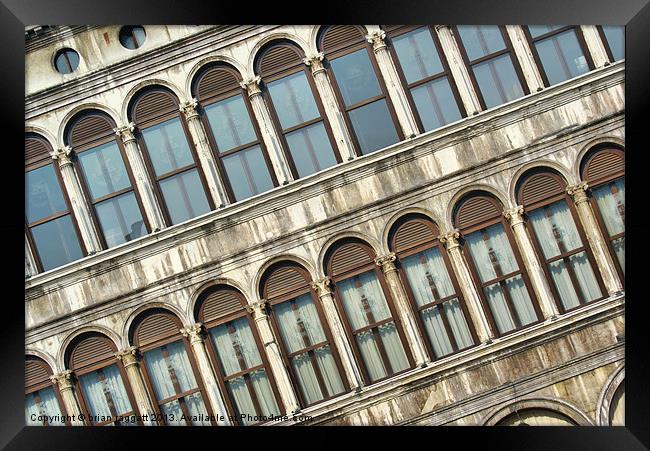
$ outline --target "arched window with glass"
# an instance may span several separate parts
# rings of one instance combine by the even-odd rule
[[[52,149],[46,140],[42,137],[33,133],[25,134],[25,226],[27,238],[33,251],[38,271],[46,271],[82,258],[86,253],[76,221],[72,212],[70,201],[64,187],[63,180],[57,163],[53,161],[50,155]]]
[[[540,70],[545,86],[551,86],[566,80],[570,79],[594,69],[594,64],[587,47],[581,30],[579,26],[547,25],[531,25],[523,27],[530,44],[531,49]]]
[[[211,143],[230,201],[236,202],[272,189],[277,183],[257,122],[253,118],[253,114],[249,99],[244,93],[240,84],[240,75],[235,69],[225,64],[220,63],[206,66],[198,73],[193,84],[193,95],[201,105],[201,118]]]
[[[139,414],[123,365],[115,356],[117,350],[113,341],[100,333],[88,332],[76,337],[66,350],[65,359],[66,367],[72,371],[77,379],[76,394],[82,412],[85,416],[85,424],[97,426],[127,426],[140,425]]]
[[[268,269],[263,278],[261,294],[270,304],[272,324],[277,336],[281,338],[281,347],[286,363],[297,386],[302,407],[306,407],[324,400],[330,399],[349,390],[348,384],[344,377],[339,356],[331,344],[333,340],[317,295],[311,285],[311,277],[305,269],[295,263],[281,262]]]
[[[454,226],[459,229],[463,237],[463,250],[472,274],[479,290],[485,311],[493,329],[499,337],[540,321],[542,317],[520,255],[515,243],[510,226],[503,217],[503,205],[491,195],[485,192],[473,192],[461,199],[454,209]]]
[[[244,425],[259,424],[264,417],[276,416],[283,413],[283,406],[257,330],[253,325],[251,318],[245,307],[247,303],[243,295],[233,287],[222,285],[216,285],[205,290],[198,298],[195,310],[195,316],[207,329],[209,337],[207,348],[217,373],[222,391],[226,396],[228,408],[238,424]]]
[[[390,40],[390,49],[406,91],[420,129],[425,132],[436,129],[466,116],[466,112],[454,81],[451,75],[448,62],[443,52],[437,35],[431,26],[384,26]]]
[[[591,150],[584,158],[581,165],[581,179],[587,182],[591,192],[590,201],[597,218],[603,234],[607,239],[610,251],[622,281],[624,282],[625,274],[625,157],[623,149],[612,145],[603,145]]]
[[[428,351],[437,359],[470,347],[477,343],[476,335],[456,278],[451,266],[447,252],[439,240],[440,231],[436,225],[423,215],[413,214],[399,219],[392,227],[389,236],[389,246],[398,258],[400,277],[414,308],[418,313],[419,327],[426,332]]]
[[[67,413],[57,386],[50,379],[53,373],[50,367],[46,362],[39,358],[34,356],[28,355],[25,360],[25,424],[28,426],[56,426],[71,425],[66,417]]]
[[[366,31],[363,27],[350,25],[326,26],[318,32],[318,50],[323,52],[326,59],[325,63],[334,86],[337,97],[358,152],[364,155],[394,144],[404,138],[392,105],[388,98],[387,90],[376,61],[372,48],[365,38]]]
[[[162,424],[175,426],[194,425],[216,425],[210,419],[213,413],[206,401],[205,390],[188,339],[181,334],[182,324],[178,318],[166,309],[154,308],[140,314],[134,321],[130,331],[130,342],[139,350],[145,364],[140,366],[150,398],[155,402],[154,409]]]
[[[327,275],[332,279],[335,288],[334,293],[339,311],[344,319],[345,328],[363,373],[364,378],[368,384],[383,380],[412,368],[414,364],[404,333],[383,275],[375,261],[376,255],[370,246],[360,240],[352,239],[345,239],[335,244],[327,253],[325,263]]]
[[[93,219],[101,235],[103,248],[109,248],[143,236],[150,232],[150,227],[144,216],[141,200],[135,187],[135,181],[127,160],[123,145],[114,132],[115,124],[106,114],[98,111],[86,111],[74,116],[66,128],[65,137],[66,144],[71,146],[75,154],[74,161],[81,179],[84,192],[92,207]]]
[[[179,110],[179,102],[175,95],[164,87],[154,87],[142,91],[131,100],[129,111],[129,119],[137,125],[139,145],[145,157],[146,166],[154,184],[155,192],[161,204],[166,222],[172,226],[213,210],[214,206],[201,170],[198,164],[198,157],[184,119]]]
[[[255,69],[265,85],[264,94],[273,114],[275,125],[281,132],[285,147],[289,152],[288,158],[294,178],[304,177],[342,162],[312,76],[303,60],[305,55],[295,44],[281,41],[271,43],[261,49],[256,58]]]
[[[625,58],[625,26],[604,26],[597,26],[601,38],[609,58],[610,62],[615,62]]]
[[[586,238],[572,200],[566,192],[566,181],[552,169],[540,168],[526,172],[518,182],[517,193],[517,202],[523,206],[528,222],[533,232],[533,239],[540,259],[544,261],[547,277],[550,281],[561,312],[570,310],[603,297],[604,287],[600,278],[595,271],[596,265],[590,248],[586,244]]]
[[[483,109],[488,109],[519,98],[530,93],[521,68],[514,54],[511,42],[504,26],[490,25],[476,26],[472,25],[454,27],[454,34],[466,65],[469,69],[471,79],[473,83]]]

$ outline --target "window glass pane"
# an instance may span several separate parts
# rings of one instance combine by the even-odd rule
[[[282,128],[286,129],[316,118],[320,116],[314,97],[304,71],[299,72],[269,83],[267,85],[271,97]]]
[[[68,210],[67,208],[59,182],[53,164],[47,165],[25,173],[26,193],[25,197],[27,222],[31,223],[43,218],[47,217],[55,213]]]
[[[268,376],[265,370],[261,368],[249,374],[249,377],[242,376],[231,379],[226,382],[227,391],[232,401],[236,416],[239,422],[244,425],[248,425],[267,421],[264,417],[268,418],[272,415],[279,415],[279,409],[275,400]],[[253,396],[256,396],[260,411],[256,410]]]
[[[624,276],[625,272],[625,237],[621,237],[612,241],[613,248],[622,271]]]
[[[541,208],[532,211],[528,213],[529,218],[545,258],[548,259],[569,251],[582,247],[583,245],[574,221],[566,202],[563,200]]]
[[[443,304],[443,307],[458,347],[459,349],[463,349],[474,344],[474,341],[471,335],[465,316],[458,299],[453,299]]]
[[[25,425],[43,425],[43,420],[38,416],[47,416],[52,417],[47,420],[49,426],[62,426],[66,423],[60,420],[64,417],[53,388],[47,387],[25,396]],[[60,419],[55,421],[56,417]]]
[[[145,129],[141,131],[144,140],[153,165],[156,176],[160,176],[179,168],[195,163],[179,118],[174,118],[159,124]]]
[[[80,376],[79,378],[85,401],[91,416],[108,417],[106,418],[89,418],[94,423],[107,421],[112,418],[111,406],[117,416],[132,411],[132,407],[128,398],[127,393],[117,366],[114,364],[96,371]]]
[[[613,182],[611,182],[593,189],[593,196],[597,202],[598,208],[606,228],[607,235],[611,236],[625,232],[625,190],[624,177]]]
[[[247,318],[243,317],[218,326],[210,329],[210,334],[216,349],[223,374],[226,376],[237,373],[262,364],[262,360],[260,356],[254,336]]]
[[[125,165],[119,150],[117,144],[113,141],[78,154],[78,160],[84,173],[93,200],[131,186]]]
[[[535,43],[536,47],[546,75],[550,84],[553,85],[568,79],[572,78],[589,71],[588,64],[579,43],[578,39],[574,30],[569,30],[558,35],[556,35]]]
[[[443,259],[438,248],[431,248],[405,258],[401,259],[401,264],[406,276],[417,305],[422,306],[443,298],[448,297],[456,293],[454,289]]]
[[[380,87],[367,50],[365,48],[335,59],[330,62],[330,66],[333,71],[346,107],[347,106],[353,105],[361,101],[381,94]]]
[[[369,271],[337,283],[346,313],[353,330],[390,318],[391,314],[382,289],[380,284],[374,271]]]
[[[457,120],[461,119],[461,114],[447,77],[443,77],[438,79],[411,89],[412,96],[425,131],[430,131]]]
[[[621,26],[602,26],[603,30],[606,37],[607,43],[613,56],[615,61],[622,60],[625,56],[625,27]]]
[[[497,270],[502,276],[519,270],[518,264],[516,260],[508,239],[503,228],[502,224],[495,224],[483,230],[471,233],[465,237],[466,242],[469,247],[470,254],[479,274],[481,282],[485,283],[497,277]]]
[[[326,337],[319,318],[317,309],[309,292],[295,299],[277,304],[273,307],[281,334],[284,343],[289,353],[293,353],[316,344],[326,341]]]
[[[144,358],[148,374],[158,401],[163,400],[181,393],[187,391],[197,388],[197,384],[191,364],[185,348],[181,341],[177,341],[151,350],[144,353]]]
[[[336,164],[336,159],[323,123],[322,121],[312,125],[287,134],[286,138],[292,158],[299,176],[304,177],[332,166]]]
[[[499,333],[502,334],[510,331],[516,328],[515,321],[509,308],[501,286],[499,283],[495,283],[484,288],[484,292],[486,299]]]
[[[601,297],[602,295],[601,291],[590,262],[585,251],[582,251],[569,257],[569,263],[575,275],[586,302],[592,301]]]
[[[146,234],[146,230],[142,216],[136,198],[135,193],[130,192],[101,202],[95,206],[96,211],[104,237],[109,248],[137,238]]]
[[[256,145],[248,149],[240,151],[227,156],[222,159],[223,164],[236,201],[239,201],[273,188],[273,182],[260,147]]]
[[[533,25],[528,27],[532,37],[534,38],[553,31],[558,29],[564,27],[564,25]]]
[[[523,96],[524,92],[521,85],[509,54],[506,54],[473,66],[478,85],[487,107],[490,108]]]
[[[160,187],[171,218],[172,224],[176,224],[211,211],[197,170],[198,169],[194,168],[187,171],[164,180],[160,182]]]
[[[426,28],[421,28],[399,36],[392,39],[394,48],[408,84],[439,73],[444,70],[432,37],[430,31]]]
[[[146,34],[144,28],[139,26],[136,26],[132,28],[132,32],[135,37],[137,41],[137,47],[141,46],[144,42],[146,37]]]
[[[377,101],[354,110],[349,113],[353,128],[360,145],[362,154],[367,154],[395,143],[399,140],[397,133],[386,103],[385,98]]]
[[[505,49],[506,45],[499,27],[495,26],[458,26],[460,37],[469,59],[471,61],[495,52]]]
[[[68,215],[40,225],[31,229],[36,248],[42,264],[45,271],[65,264],[83,257],[82,252],[70,215]]]
[[[210,126],[220,152],[224,152],[230,149],[244,145],[257,140],[253,125],[242,95],[237,95],[204,107]]]
[[[505,280],[506,291],[507,290],[522,326],[535,322],[537,320],[537,316],[522,276],[521,275],[517,275]]]
[[[453,348],[448,336],[443,322],[442,315],[437,305],[421,311],[421,316],[429,339],[437,358],[444,356],[453,352]]]

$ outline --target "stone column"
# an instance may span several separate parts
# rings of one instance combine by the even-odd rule
[[[214,203],[218,208],[222,208],[230,203],[227,195],[226,190],[214,159],[207,135],[197,110],[198,101],[194,98],[188,101],[181,103],[179,108],[187,120],[188,127],[200,161],[200,165],[205,176]]]
[[[25,278],[29,278],[36,274],[37,274],[37,268],[34,256],[31,247],[27,238],[25,235]]]
[[[331,288],[331,279],[328,277],[312,282],[312,286],[319,297],[333,338],[334,344],[338,351],[345,373],[347,379],[351,389],[359,392],[363,384],[363,379],[350,344],[347,340],[345,330],[336,308],[335,302]]]
[[[352,140],[343,116],[336,101],[335,95],[325,68],[322,63],[324,56],[322,52],[307,57],[303,60],[305,64],[311,68],[311,72],[314,78],[317,89],[322,102],[330,125],[340,153],[343,160],[353,160],[357,155],[353,145]]]
[[[596,68],[599,68],[610,64],[606,49],[599,32],[595,25],[582,25],[580,28],[582,32],[589,52]]]
[[[538,300],[543,315],[545,319],[552,318],[558,315],[559,312],[543,268],[539,261],[538,257],[534,250],[531,239],[524,222],[523,218],[524,206],[517,206],[512,209],[508,210],[503,213],[510,223],[515,239],[518,248],[522,256],[525,268],[530,277],[533,289]]]
[[[286,413],[289,414],[300,410],[299,402],[291,382],[288,369],[285,365],[273,333],[268,315],[268,303],[265,299],[248,305],[247,304],[246,309],[252,316],[263,343],[265,351],[279,391]]]
[[[52,159],[57,160],[60,168],[63,180],[82,238],[84,244],[88,254],[91,255],[102,250],[98,233],[93,224],[90,208],[85,198],[78,178],[72,163],[73,150],[69,145],[64,148],[58,149],[50,153]]]
[[[259,125],[265,145],[268,151],[276,177],[280,185],[284,185],[290,183],[293,179],[289,166],[282,148],[281,141],[274,126],[270,113],[265,103],[261,93],[260,86],[261,79],[258,75],[253,78],[245,81],[240,84],[247,92],[251,102],[255,117]]]
[[[373,50],[376,56],[377,62],[388,89],[389,96],[395,109],[402,130],[405,137],[409,138],[418,135],[420,132],[403,87],[389,51],[385,42],[385,31],[378,29],[369,33],[366,37],[367,41],[372,44]]]
[[[129,383],[135,399],[139,413],[143,416],[143,424],[148,426],[157,425],[153,404],[145,387],[145,384],[139,368],[139,355],[138,350],[134,347],[129,347],[121,351],[115,353],[116,358],[121,361],[125,369]]]
[[[448,253],[461,290],[479,340],[482,343],[489,342],[496,336],[491,327],[484,312],[478,290],[472,278],[466,262],[461,252],[458,240],[460,233],[456,230],[442,234],[439,239],[446,247]]]
[[[399,277],[395,263],[396,259],[395,253],[391,253],[375,259],[375,263],[380,266],[384,275],[397,308],[399,319],[403,326],[408,343],[414,357],[417,366],[425,367],[431,360],[427,353],[423,338],[420,333],[411,305],[401,280]]]
[[[72,417],[71,422],[72,426],[85,426],[84,421],[79,419],[79,417],[82,413],[74,393],[74,389],[72,379],[72,374],[70,370],[67,370],[63,372],[49,377],[52,383],[57,385],[64,405],[67,413]]]
[[[230,419],[217,382],[214,369],[208,357],[207,351],[205,347],[203,331],[201,323],[196,323],[191,326],[180,330],[183,336],[189,338],[191,346],[206,393],[214,414],[217,418],[217,425],[231,425]]]
[[[456,85],[468,116],[474,115],[482,110],[478,95],[475,91],[470,77],[469,70],[466,66],[460,50],[454,37],[452,29],[447,25],[436,25],[435,29],[438,35],[444,53],[449,63],[451,73]]]
[[[590,247],[593,253],[597,266],[609,295],[613,295],[623,291],[623,287],[617,272],[605,239],[603,236],[593,211],[589,202],[587,191],[588,187],[587,183],[583,182],[577,185],[567,186],[566,191],[573,197],[577,212],[581,222]]]
[[[506,29],[514,50],[517,59],[520,65],[530,91],[532,93],[543,90],[544,84],[540,71],[536,63],[529,43],[525,35],[523,28],[519,25],[506,25]]]
[[[153,188],[146,171],[142,154],[134,134],[135,124],[131,122],[129,124],[114,129],[115,133],[123,141],[129,165],[133,173],[138,191],[140,195],[145,213],[153,231],[157,231],[162,229],[166,226],[161,208],[154,194]]]

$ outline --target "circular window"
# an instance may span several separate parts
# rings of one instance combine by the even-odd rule
[[[140,47],[144,42],[146,38],[146,33],[143,27],[138,25],[131,25],[127,26],[123,26],[120,30],[119,35],[119,39],[122,46],[128,49],[136,49]]]
[[[72,72],[77,69],[79,62],[79,54],[74,50],[69,48],[65,48],[58,51],[55,55],[54,62],[56,70],[60,73],[64,74],[68,74]]]

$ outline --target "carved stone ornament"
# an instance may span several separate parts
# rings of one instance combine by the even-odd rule
[[[573,197],[575,204],[577,204],[588,201],[588,197],[587,193],[588,185],[586,182],[582,182],[576,185],[571,185],[566,187],[566,191],[569,195]]]
[[[68,389],[72,389],[73,383],[73,376],[71,370],[66,370],[62,372],[49,377],[53,384],[57,384],[60,390]]]
[[[323,64],[324,54],[321,52],[316,54],[308,56],[302,60],[306,65],[311,67],[312,74],[314,75],[325,70]]]
[[[113,129],[115,133],[125,144],[131,141],[135,141],[135,137],[134,133],[135,129],[135,125],[133,122],[129,122],[126,126],[118,127]]]
[[[191,343],[198,341],[202,341],[203,339],[202,333],[203,329],[202,323],[196,323],[186,328],[180,329],[181,334],[185,337],[189,337]]]
[[[395,266],[396,257],[395,253],[389,253],[389,254],[375,258],[375,263],[381,267],[383,273],[385,274],[397,271],[396,264]]]
[[[331,286],[331,280],[329,277],[325,277],[319,280],[315,281],[311,283],[312,288],[316,291],[317,295],[321,297],[332,293]]]
[[[519,205],[511,209],[503,212],[504,217],[510,222],[511,226],[515,226],[516,225],[524,222],[523,219],[524,207]]]
[[[460,237],[460,233],[457,229],[441,234],[439,237],[440,242],[443,243],[448,250],[459,246],[458,240]]]
[[[62,167],[72,164],[72,160],[73,152],[72,147],[68,145],[63,148],[56,149],[50,153],[51,158],[58,161],[59,166]]]
[[[126,367],[138,363],[138,350],[135,346],[131,346],[115,353],[116,359],[121,360],[125,368]]]
[[[261,76],[256,76],[252,78],[241,82],[240,81],[240,86],[247,91],[250,98],[261,93],[260,85],[261,81]]]
[[[263,300],[258,301],[251,304],[246,305],[246,310],[255,318],[257,318],[268,315],[268,301],[263,299]]]
[[[183,102],[179,105],[179,109],[183,114],[187,120],[194,119],[192,118],[198,117],[198,110],[197,112],[198,100],[195,98],[190,99],[190,100]]]
[[[386,33],[382,30],[377,30],[370,33],[366,36],[366,40],[371,43],[375,52],[387,47],[386,46],[385,39]]]

